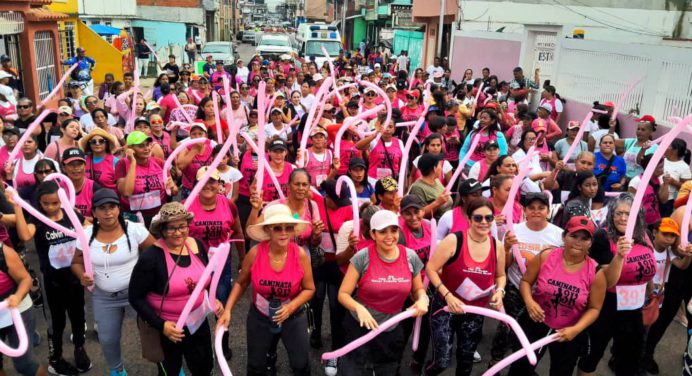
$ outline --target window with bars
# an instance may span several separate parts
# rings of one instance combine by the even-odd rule
[[[64,61],[76,55],[76,49],[75,26],[74,22],[65,22],[59,27],[60,49],[60,55],[62,60]]]
[[[54,58],[54,53],[53,40],[49,31],[40,31],[35,33],[34,46],[36,54],[36,68],[39,90],[39,97],[43,99],[48,96],[48,95],[57,81],[56,78],[56,68]]]

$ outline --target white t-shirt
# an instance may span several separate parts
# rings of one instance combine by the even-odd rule
[[[692,173],[689,165],[682,160],[672,162],[667,159],[664,159],[664,174],[668,174],[672,178],[678,181],[682,182],[683,180],[692,179]],[[676,198],[680,189],[671,185],[670,184],[669,188],[669,195],[668,200],[672,200]]]
[[[670,270],[670,265],[665,276],[663,275],[665,271],[666,263],[667,259],[671,261],[676,257],[672,252],[670,246],[663,252],[653,251],[656,262],[656,273],[654,276],[653,281],[654,285],[662,285],[668,281]]]
[[[287,127],[284,123],[283,129],[279,130],[278,131],[274,125],[270,123],[265,126],[265,135],[267,139],[271,139],[273,136],[278,135],[281,140],[286,141],[288,140],[288,135],[292,134],[292,130],[291,127]]]
[[[228,198],[232,198],[233,194],[233,184],[238,181],[242,180],[243,176],[241,172],[237,169],[231,166],[227,172],[221,173],[221,180],[223,183],[227,199]]]
[[[90,133],[96,126],[94,122],[90,113],[87,113],[80,117],[79,121],[82,128],[86,133]],[[117,121],[115,117],[108,112],[107,121],[108,125],[113,126],[117,125]]]
[[[545,249],[559,247],[563,245],[562,235],[563,231],[561,228],[550,223],[542,230],[538,231],[531,230],[526,226],[526,221],[514,226],[514,233],[517,238],[518,242],[517,246],[523,259],[521,262],[527,262],[536,255]],[[507,273],[509,281],[515,285],[518,289],[522,275],[516,262],[514,262],[509,268]]]
[[[641,180],[641,176],[638,175],[631,179],[628,185],[628,188],[632,188],[636,190],[638,189],[638,186]],[[658,179],[659,185],[662,181],[662,180],[659,176],[659,178],[652,177],[652,179]]]
[[[242,82],[247,82],[247,81],[249,74],[249,68],[245,66],[241,67],[238,67],[237,70],[236,77],[241,79]]]
[[[139,251],[138,245],[145,241],[150,234],[144,224],[127,221],[127,231],[130,243],[128,248],[127,238],[125,233],[113,243],[107,244],[94,239],[89,246],[92,265],[94,272],[94,283],[98,288],[107,292],[119,292],[128,288],[132,271],[138,259]],[[89,226],[85,231],[87,239],[91,239],[93,226]],[[79,249],[84,249],[81,244],[78,243]],[[110,253],[106,252],[110,247]]]
[[[435,75],[433,74],[439,72],[440,74],[444,74],[444,68],[441,66],[435,67],[434,65],[430,65],[426,70],[427,74],[428,73],[431,78]]]
[[[536,153],[529,162],[531,167],[529,174],[539,174],[543,172],[540,163],[540,156]],[[523,159],[525,159],[527,155],[523,149],[520,148],[511,156],[514,161],[519,165],[523,164]]]
[[[313,94],[309,94],[308,96],[303,97],[300,101],[301,104],[307,109],[311,109],[313,105],[315,100],[315,96]]]

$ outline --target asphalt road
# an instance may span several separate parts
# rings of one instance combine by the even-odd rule
[[[126,368],[130,375],[156,375],[155,366],[141,358],[141,348],[133,309],[128,309],[122,332],[122,350]],[[685,330],[678,322],[673,322],[659,345],[656,357],[661,370],[661,375],[680,375],[682,354],[686,346]],[[234,375],[244,375],[246,363],[246,330],[244,322],[249,308],[250,294],[247,292],[234,311],[230,332],[233,357],[229,364]],[[94,331],[91,299],[87,291],[86,305],[88,329],[86,349],[94,364],[93,369],[86,374],[97,375],[108,375],[107,367]],[[481,375],[486,369],[485,365],[489,355],[489,349],[496,324],[493,320],[485,320],[484,336],[478,350],[483,357],[483,362],[475,366],[474,375]],[[34,351],[36,356],[43,364],[47,364],[48,349],[45,339],[47,327],[40,308],[35,308],[37,319],[37,328],[44,340]],[[280,344],[279,349],[278,365],[279,375],[290,375],[285,348]],[[319,362],[321,351],[311,349],[312,375],[323,375],[324,371]],[[72,354],[73,348],[70,343],[70,330],[68,322],[64,340],[65,358],[72,362],[73,358]],[[324,314],[323,343],[328,344],[330,336],[328,311],[326,307]],[[247,61],[254,52],[254,47],[246,44],[240,44],[239,49],[241,57]],[[401,375],[411,375],[407,366],[410,359],[410,350],[406,350],[403,361]],[[597,375],[613,375],[606,365],[607,355],[597,369]],[[536,372],[541,375],[548,375],[549,357],[545,357]],[[38,271],[38,263],[34,251],[29,251],[28,258],[34,269]],[[5,360],[5,368],[8,375],[16,375],[10,361]],[[453,375],[455,371],[449,370],[442,375]]]

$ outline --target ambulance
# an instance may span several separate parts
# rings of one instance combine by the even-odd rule
[[[300,44],[300,54],[307,61],[314,55],[318,70],[327,60],[322,48],[323,44],[327,52],[332,59],[336,58],[342,48],[341,37],[337,27],[333,25],[317,24],[305,25],[301,24],[298,29],[296,39]]]

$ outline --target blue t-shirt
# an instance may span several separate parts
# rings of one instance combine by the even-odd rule
[[[621,179],[625,174],[627,170],[626,164],[623,158],[614,154],[613,158],[615,158],[610,168],[610,173],[608,174],[606,179],[603,183],[603,189],[606,191],[610,191],[613,184],[619,183]],[[598,176],[606,167],[608,164],[608,159],[604,158],[600,152],[595,152],[595,163],[594,174]]]

